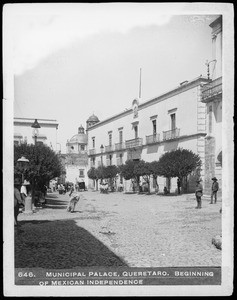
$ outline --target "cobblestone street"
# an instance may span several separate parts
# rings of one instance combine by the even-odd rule
[[[221,201],[214,205],[209,205],[209,199],[204,199],[202,209],[195,209],[196,203],[193,195],[168,196],[127,194],[119,193],[102,194],[88,191],[81,193],[82,197],[77,205],[74,213],[66,212],[66,206],[69,199],[68,194],[62,195],[55,193],[48,195],[46,207],[38,209],[32,214],[21,213],[18,218],[20,227],[15,230],[15,267],[20,268],[28,267],[57,268],[71,268],[81,266],[106,266],[153,267],[192,266],[221,266],[221,251],[212,245],[212,238],[221,233],[221,216],[220,211]]]

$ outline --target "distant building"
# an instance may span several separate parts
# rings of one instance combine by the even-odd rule
[[[64,162],[65,169],[66,175],[65,180],[71,182],[75,183],[77,182],[84,181],[87,187],[88,183],[88,179],[87,175],[88,167],[87,144],[87,135],[84,130],[83,126],[81,125],[78,129],[78,133],[71,138],[71,139],[67,141],[66,148],[66,154],[61,154],[61,156]]]
[[[218,179],[220,191],[222,187],[222,16],[220,16],[209,25],[212,29],[212,59],[208,66],[211,71],[211,77],[209,82],[203,86],[202,91],[202,103],[206,104],[207,116],[207,135],[205,138],[205,168],[204,185],[204,189],[206,193],[210,193],[211,189],[212,180],[211,180],[214,176]]]
[[[56,120],[46,119],[37,119],[38,123],[41,126],[36,131],[31,127],[36,119],[30,118],[14,118],[14,144],[19,144],[25,142],[29,144],[34,144],[35,142],[35,133],[36,135],[36,140],[38,144],[41,143],[48,145],[52,150],[56,151],[57,147],[57,132],[59,124]]]
[[[202,168],[193,173],[188,179],[188,191],[194,191],[197,176],[204,176],[205,160],[205,148],[206,122],[206,105],[201,100],[201,86],[209,82],[207,79],[201,76],[193,80],[182,82],[175,88],[159,96],[143,102],[139,99],[132,100],[131,108],[87,127],[88,137],[88,147],[89,167],[97,167],[101,165],[122,165],[127,159],[138,160],[143,160],[150,162],[157,160],[166,152],[180,148],[189,149],[201,157],[203,164]],[[171,192],[176,190],[177,186],[177,178],[170,179],[158,178],[158,183],[161,191],[166,186]],[[131,189],[131,182],[123,180],[124,186],[127,191]],[[89,186],[93,188],[94,182],[89,179]],[[151,185],[151,190],[155,188],[155,181]]]

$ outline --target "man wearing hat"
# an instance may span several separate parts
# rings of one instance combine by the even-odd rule
[[[213,196],[214,198],[215,203],[214,201],[215,205],[217,201],[217,192],[219,188],[219,183],[218,185],[217,179],[218,178],[214,177],[211,179],[213,180],[212,187],[211,200],[210,204],[213,204]]]
[[[196,187],[195,192],[197,203],[197,207],[195,208],[200,209],[201,209],[201,198],[203,194],[203,187],[201,183],[201,179],[198,179],[196,182]]]

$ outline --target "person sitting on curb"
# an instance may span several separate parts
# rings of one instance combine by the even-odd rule
[[[219,188],[219,183],[218,185],[217,179],[218,178],[214,177],[211,179],[213,180],[212,187],[211,200],[210,204],[213,204],[213,196],[214,198],[215,203],[214,201],[215,205],[217,201],[217,192]]]
[[[197,203],[197,207],[194,208],[198,209],[201,209],[201,198],[203,195],[203,187],[201,183],[201,179],[198,179],[196,182],[195,196],[196,196]]]
[[[80,198],[80,196],[78,192],[74,192],[74,189],[72,185],[70,192],[69,191],[69,196],[70,198],[69,203],[67,207],[67,211],[73,213],[75,209],[75,207],[78,202]]]

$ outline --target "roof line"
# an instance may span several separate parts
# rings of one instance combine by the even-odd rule
[[[33,120],[37,119],[39,121],[52,121],[57,122],[57,120],[51,119],[45,119],[31,118],[26,118],[18,117],[14,117],[14,119],[27,120]]]
[[[152,103],[162,99],[162,97],[164,101],[170,93],[171,94],[176,92],[179,90],[186,89],[186,88],[191,86],[197,82],[202,81],[209,82],[210,80],[200,75],[200,76],[193,79],[189,81],[185,81],[178,86],[163,93],[156,97],[154,97],[141,103],[138,105],[138,109],[145,107],[147,105],[152,105]],[[89,127],[88,127],[87,131],[90,131],[90,129],[93,129],[100,126],[105,123],[108,122],[113,119],[118,118],[124,115],[132,113],[132,108],[128,108],[130,109],[125,109],[125,110],[119,113],[101,121]]]

